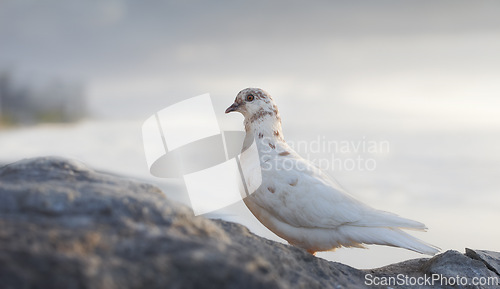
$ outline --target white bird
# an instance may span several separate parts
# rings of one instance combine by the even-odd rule
[[[352,247],[365,248],[364,244],[374,244],[401,247],[424,254],[435,255],[440,249],[424,242],[406,233],[402,229],[423,231],[427,229],[424,224],[383,211],[372,208],[355,199],[341,188],[335,181],[310,162],[299,156],[284,140],[278,108],[269,94],[260,88],[247,88],[239,92],[234,102],[225,112],[239,112],[243,115],[247,138],[255,140],[259,154],[262,183],[255,192],[244,199],[245,204],[259,221],[270,230],[293,245],[304,249],[313,255],[318,251],[332,251],[340,247]]]

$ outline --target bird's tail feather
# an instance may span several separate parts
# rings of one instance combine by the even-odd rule
[[[423,223],[409,219],[401,217],[395,214],[383,211],[375,210],[371,213],[373,214],[369,214],[361,221],[356,223],[355,225],[370,227],[385,227],[398,228],[419,231],[426,231],[427,227]]]
[[[342,228],[342,233],[350,240],[357,240],[358,243],[371,244],[384,245],[404,248],[423,254],[434,255],[440,251],[440,249],[417,238],[412,236],[405,232],[397,228],[381,227],[363,227],[347,226]]]

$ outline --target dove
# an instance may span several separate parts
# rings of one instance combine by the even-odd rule
[[[395,214],[375,209],[357,200],[349,194],[331,177],[294,151],[285,141],[282,130],[281,118],[276,105],[270,94],[260,88],[245,88],[238,93],[234,102],[224,113],[239,112],[244,116],[244,125],[246,133],[245,144],[250,139],[254,140],[258,151],[261,177],[261,183],[257,190],[244,198],[244,202],[253,215],[267,228],[290,244],[301,248],[314,255],[319,251],[332,251],[341,247],[367,248],[364,245],[373,244],[405,248],[422,254],[435,255],[440,249],[424,242],[402,230],[427,231],[426,226],[422,223],[401,217]],[[252,176],[245,175],[247,182],[251,182]],[[243,158],[240,166],[246,166]]]

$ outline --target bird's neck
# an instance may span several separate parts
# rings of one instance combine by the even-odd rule
[[[275,114],[269,114],[264,116],[257,119],[249,120],[251,119],[245,119],[245,125],[246,133],[252,135],[255,140],[271,139],[284,142],[284,138],[282,130],[281,121],[279,115]]]

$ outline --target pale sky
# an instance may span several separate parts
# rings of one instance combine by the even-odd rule
[[[500,1],[320,1],[305,4],[299,1],[254,1],[250,3],[230,1],[166,1],[144,2],[115,0],[93,1],[68,1],[2,0],[0,4],[0,70],[9,70],[22,80],[61,78],[86,83],[92,110],[99,116],[139,117],[169,103],[169,98],[184,98],[208,92],[231,98],[243,87],[259,86],[284,97],[319,99],[330,98],[385,109],[418,109],[428,106],[428,100],[436,101],[438,111],[454,102],[451,98],[458,98],[457,114],[463,114],[464,107],[482,111],[483,106],[474,99],[486,97],[491,101],[500,94],[500,58],[497,53],[500,49]]]

